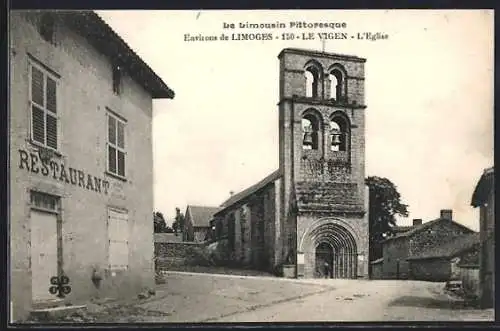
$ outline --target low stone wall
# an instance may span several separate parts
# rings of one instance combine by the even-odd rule
[[[191,242],[167,242],[155,243],[154,251],[155,257],[155,268],[157,271],[166,270],[174,270],[178,267],[183,266],[208,266],[223,265],[226,258],[225,254],[226,239],[224,239],[217,242],[205,242],[201,243]]]
[[[167,270],[179,265],[183,265],[190,264],[199,255],[198,252],[202,251],[206,244],[202,243],[182,242],[157,242],[154,244],[155,266],[156,270]]]

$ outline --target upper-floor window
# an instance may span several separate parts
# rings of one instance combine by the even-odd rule
[[[58,131],[57,100],[58,78],[40,66],[30,62],[29,66],[30,80],[30,101],[31,123],[31,140],[36,143],[54,150],[58,150]]]
[[[40,21],[39,30],[40,34],[45,41],[53,43],[54,41],[55,22],[54,17],[52,14],[48,13],[42,15]]]
[[[122,68],[118,65],[113,65],[112,73],[112,77],[113,91],[115,94],[119,94],[121,93],[122,73]]]
[[[125,129],[126,121],[108,111],[108,141],[107,145],[108,151],[108,171],[113,174],[117,175],[121,177],[125,177],[125,160],[126,156],[125,145]]]

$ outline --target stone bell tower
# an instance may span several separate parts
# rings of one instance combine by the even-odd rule
[[[365,122],[364,71],[365,59],[354,56],[288,48],[279,53],[280,69],[279,112],[279,160],[283,183],[281,187],[281,221],[284,259],[295,262],[297,277],[320,277],[349,278],[366,277],[368,272],[368,226],[364,179],[365,175]]]

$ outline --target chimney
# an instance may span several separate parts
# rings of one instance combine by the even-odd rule
[[[440,218],[448,220],[452,220],[452,210],[450,209],[442,209],[440,212]]]
[[[234,191],[230,191],[229,193],[231,197],[232,196],[234,195]]]
[[[413,219],[413,226],[417,226],[422,224],[422,219]]]

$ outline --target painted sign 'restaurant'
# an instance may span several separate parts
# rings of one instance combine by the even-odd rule
[[[36,153],[29,152],[19,149],[19,169],[25,169],[37,175],[39,173],[44,176],[50,176],[59,181],[81,187],[85,189],[101,193],[108,194],[109,185],[110,185],[109,181],[93,176],[82,171],[71,167],[66,168],[64,164],[53,161],[47,162],[42,162]]]

